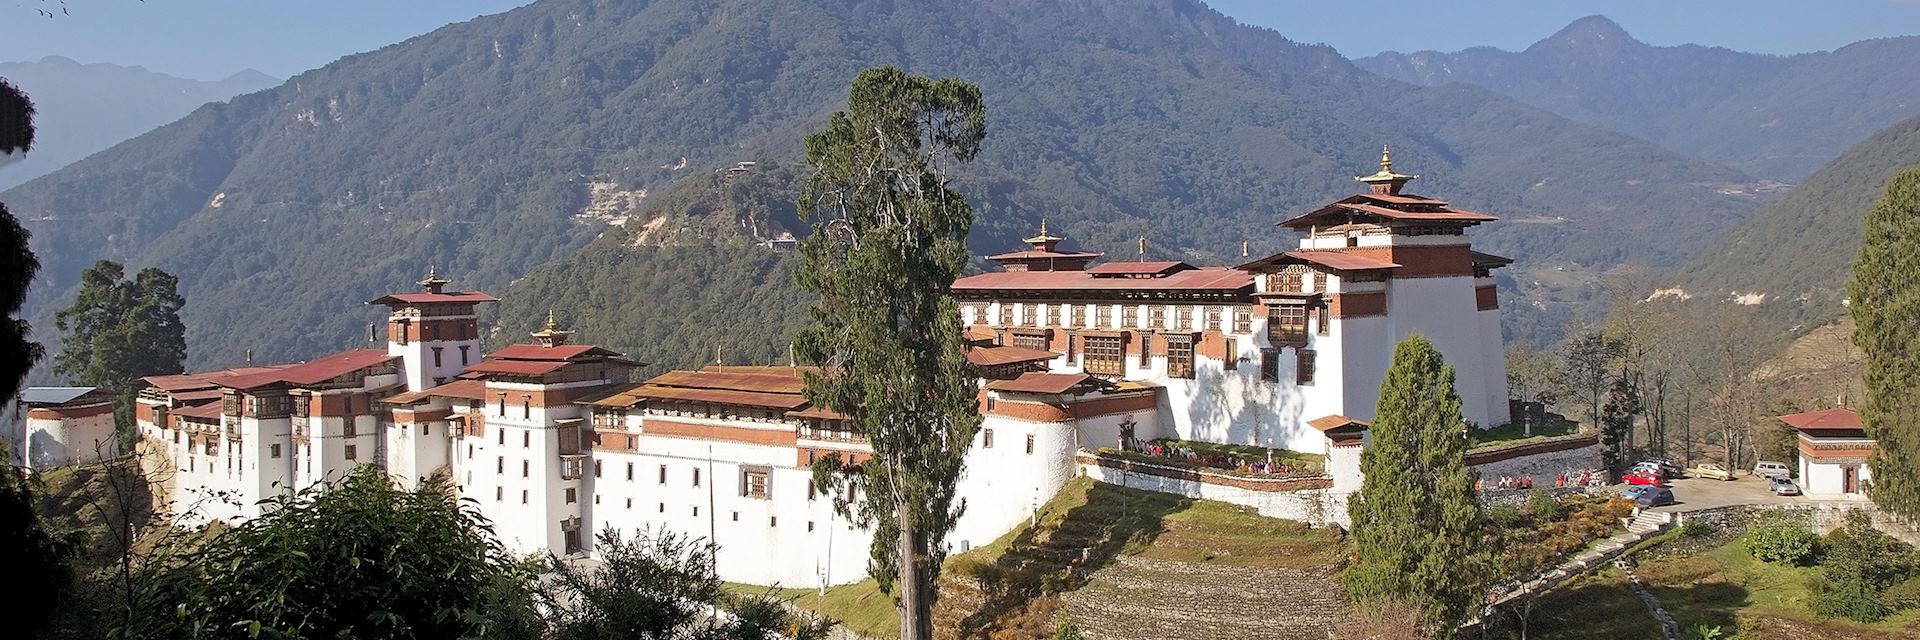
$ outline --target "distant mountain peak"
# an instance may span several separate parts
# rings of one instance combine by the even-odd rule
[[[1620,25],[1604,15],[1595,14],[1578,19],[1554,34],[1536,43],[1529,49],[1536,49],[1544,46],[1587,49],[1599,47],[1616,47],[1644,44],[1634,38]]]
[[[235,73],[220,81],[221,83],[230,85],[271,86],[279,84],[282,80],[252,68],[247,68]]]

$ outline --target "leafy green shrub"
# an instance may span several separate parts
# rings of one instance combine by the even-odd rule
[[[1916,608],[1920,608],[1920,575],[1915,575],[1886,589],[1882,598],[1890,609],[1894,611],[1902,611]]]
[[[1894,611],[1883,596],[1892,587],[1909,579],[1920,565],[1913,548],[1875,529],[1865,514],[1855,512],[1848,515],[1846,526],[1831,532],[1824,543],[1827,550],[1821,577],[1810,585],[1814,594],[1809,606],[1817,615],[1839,617],[1861,622],[1874,622],[1883,619]]]
[[[1546,488],[1536,488],[1531,494],[1527,503],[1527,509],[1536,523],[1543,523],[1558,520],[1561,515],[1562,505]]]
[[[1818,535],[1797,524],[1782,522],[1775,522],[1757,525],[1749,529],[1742,541],[1744,548],[1757,559],[1774,564],[1803,565],[1812,560],[1818,550],[1820,540]]]
[[[1712,523],[1698,518],[1690,518],[1683,521],[1680,527],[1681,535],[1689,537],[1697,537],[1711,534],[1716,528]]]
[[[1486,513],[1487,520],[1497,527],[1505,528],[1514,526],[1524,518],[1517,506],[1510,504],[1498,504],[1489,508]]]

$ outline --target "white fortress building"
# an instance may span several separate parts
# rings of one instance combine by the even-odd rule
[[[443,477],[495,524],[497,536],[515,553],[592,554],[594,531],[671,531],[715,540],[723,580],[808,587],[863,580],[871,535],[840,517],[810,481],[812,462],[834,452],[858,464],[872,454],[866,438],[840,413],[805,400],[801,366],[711,366],[632,379],[645,365],[608,349],[574,343],[552,315],[531,341],[482,354],[475,307],[497,301],[484,293],[453,291],[431,270],[417,292],[389,294],[369,302],[389,309],[385,348],[350,350],[308,362],[148,378],[136,412],[142,437],[167,456],[176,513],[191,521],[255,518],[260,500],[339,476],[357,464],[375,464],[403,487]],[[1043,228],[1022,250],[989,257],[1004,269],[962,278],[951,289],[961,305],[970,360],[979,370],[981,424],[958,492],[968,506],[948,542],[957,551],[986,544],[1024,523],[1102,449],[1138,450],[1145,441],[1169,439],[1284,449],[1326,457],[1319,486],[1339,500],[1360,486],[1358,458],[1395,342],[1416,331],[1431,338],[1454,367],[1468,421],[1488,426],[1506,422],[1504,355],[1490,270],[1510,261],[1471,251],[1464,230],[1493,218],[1401,191],[1413,177],[1394,173],[1384,154],[1381,172],[1360,179],[1370,190],[1280,223],[1304,235],[1300,248],[1230,267],[1167,262],[1096,262],[1100,254],[1067,251]],[[1342,508],[1315,522],[1340,522]]]
[[[119,456],[119,440],[116,434],[111,395],[104,390],[93,387],[31,387],[21,391],[17,404],[26,412],[20,454],[25,464],[36,469],[94,463]]]

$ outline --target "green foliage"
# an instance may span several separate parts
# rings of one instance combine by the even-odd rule
[[[1484,524],[1480,506],[1473,493],[1473,474],[1463,465],[1466,442],[1459,398],[1454,391],[1454,371],[1426,338],[1415,333],[1399,343],[1382,385],[1369,445],[1361,453],[1361,469],[1367,480],[1349,504],[1356,560],[1341,577],[1351,596],[1363,606],[1379,606],[1398,600],[1417,604],[1435,629],[1453,630],[1477,601],[1488,576],[1490,558],[1480,550]]]
[[[31,284],[41,265],[29,244],[29,234],[4,204],[0,202],[0,398],[13,398],[18,392],[25,376],[43,354],[43,348],[28,339],[31,332],[30,323],[17,317],[26,301]],[[35,129],[33,122],[34,106],[31,100],[15,86],[0,77],[0,153],[9,155],[25,153],[32,147]]]
[[[1679,528],[1682,535],[1689,537],[1700,537],[1708,535],[1714,532],[1716,528],[1714,524],[1706,520],[1698,518],[1688,518],[1683,520]]]
[[[1559,500],[1547,489],[1543,487],[1534,489],[1527,501],[1527,510],[1531,518],[1537,522],[1547,522],[1560,519],[1562,511],[1562,506]]]
[[[1631,445],[1636,416],[1644,410],[1639,395],[1639,389],[1624,375],[1613,378],[1598,420],[1603,448],[1603,458],[1609,470],[1618,470],[1624,468],[1633,451],[1627,450]]]
[[[598,640],[604,638],[669,638],[691,640],[761,640],[775,636],[800,640],[825,639],[832,626],[828,622],[796,618],[770,595],[737,595],[728,592],[714,570],[715,545],[670,533],[651,534],[645,531],[626,541],[610,528],[599,535],[595,546],[598,562],[592,566],[552,558],[538,595],[541,608],[546,612],[549,628],[541,637],[553,640]],[[728,611],[726,617],[708,616],[709,607]]]
[[[1613,364],[1621,355],[1622,345],[1598,329],[1589,329],[1571,338],[1562,346],[1563,370],[1574,392],[1574,397],[1586,403],[1587,407],[1586,418],[1590,424],[1599,425],[1601,419],[1602,401],[1606,399],[1610,386],[1615,380]]]
[[[1866,354],[1865,381],[1868,397],[1861,413],[1866,432],[1878,442],[1869,462],[1875,471],[1869,494],[1880,507],[1907,517],[1920,517],[1920,399],[1912,391],[1920,386],[1920,327],[1913,320],[1920,315],[1920,263],[1920,165],[1902,171],[1887,184],[1885,195],[1867,216],[1865,234],[1848,291],[1851,313],[1856,325],[1853,342]]]
[[[363,465],[336,483],[325,483],[270,501],[261,517],[241,523],[177,554],[156,554],[167,560],[144,567],[131,602],[136,608],[126,624],[112,633],[115,638],[371,638],[531,637],[537,630],[526,588],[533,575],[512,561],[491,535],[491,527],[473,507],[453,497],[448,486],[431,486],[412,492],[397,491],[381,471]]]
[[[1730,635],[1726,633],[1721,626],[1715,625],[1710,625],[1702,623],[1694,627],[1691,636],[1692,640],[1726,640]]]
[[[1809,564],[1819,552],[1820,537],[1800,524],[1788,522],[1770,522],[1752,526],[1742,537],[1742,545],[1754,557],[1765,562],[1797,566]]]
[[[80,542],[73,536],[55,532],[34,508],[43,493],[40,483],[20,468],[0,464],[0,566],[5,566],[15,585],[1,611],[5,611],[12,631],[31,638],[48,629],[56,610],[69,597],[74,571],[72,563]]]
[[[1059,620],[1058,624],[1051,640],[1081,640],[1082,636],[1077,628],[1067,616],[1062,615]]]
[[[822,114],[844,107],[846,82],[866,66],[895,64],[931,78],[962,75],[992,90],[996,133],[975,163],[955,170],[954,183],[977,197],[971,254],[1004,252],[1044,217],[1085,249],[1120,253],[1147,234],[1158,257],[1225,264],[1248,239],[1257,253],[1293,248],[1275,221],[1354,192],[1351,175],[1369,172],[1381,141],[1391,141],[1403,165],[1423,175],[1422,191],[1472,209],[1540,221],[1486,225],[1474,239],[1487,250],[1543,265],[1672,264],[1715,229],[1750,214],[1754,202],[1698,186],[1741,182],[1739,174],[1463,86],[1415,88],[1361,71],[1324,46],[1299,44],[1203,7],[1003,2],[985,4],[737,0],[628,3],[549,0],[461,23],[303,73],[295,81],[215,105],[5,193],[15,211],[32,211],[35,246],[48,265],[27,318],[44,319],[73,295],[79,272],[99,258],[178,273],[195,303],[184,310],[193,367],[235,364],[250,347],[259,362],[310,358],[361,342],[370,314],[361,302],[410,285],[430,262],[463,288],[493,291],[614,231],[580,213],[599,201],[596,184],[652,198],[739,161],[795,161]],[[608,282],[551,289],[598,300],[639,295]],[[699,329],[688,324],[657,344],[696,342]],[[1692,233],[1671,233],[1672,211],[1686,211]],[[752,229],[731,226],[715,233],[750,238]]]
[[[116,393],[139,389],[142,376],[181,373],[185,356],[184,329],[177,314],[186,301],[178,293],[178,279],[159,269],[148,267],[129,280],[120,264],[103,260],[82,273],[82,286],[72,305],[56,314],[56,327],[64,333],[62,350],[54,359],[54,372],[68,376],[78,384],[101,387]]]
[[[1889,610],[1896,612],[1920,608],[1920,575],[1914,575],[1884,590],[1882,596]]]
[[[873,453],[861,471],[824,479],[839,511],[864,526],[874,526],[870,571],[880,586],[901,601],[903,638],[930,639],[935,584],[946,553],[945,537],[959,516],[955,488],[979,424],[974,371],[964,355],[958,309],[948,290],[967,262],[966,238],[974,217],[966,199],[948,186],[947,166],[973,160],[985,136],[986,107],[978,87],[956,79],[928,80],[887,66],[862,71],[849,90],[847,111],[833,113],[826,127],[806,138],[807,158],[816,170],[797,204],[802,218],[813,220],[814,231],[803,244],[799,285],[822,296],[811,310],[811,324],[794,340],[798,356],[821,369],[806,376],[805,393],[810,401],[851,415],[851,423],[868,437]],[[837,480],[857,480],[863,500],[851,504]]]
[[[1893,612],[1883,595],[1887,589],[1915,575],[1920,568],[1920,558],[1912,547],[1875,529],[1866,514],[1856,511],[1848,514],[1846,525],[1828,534],[1824,543],[1825,551],[1820,578],[1812,585],[1813,597],[1808,606],[1817,614],[1826,617],[1839,617],[1861,622],[1875,622]]]

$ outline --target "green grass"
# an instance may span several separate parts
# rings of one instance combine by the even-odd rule
[[[1736,540],[1702,553],[1646,563],[1639,572],[1686,630],[1704,624],[1735,628],[1759,637],[1805,629],[1822,638],[1909,638],[1920,636],[1920,610],[1909,610],[1872,625],[1818,617],[1808,609],[1809,581],[1822,571],[1817,567],[1799,567],[1770,564],[1753,558]]]
[[[1288,466],[1296,470],[1292,475],[1319,475],[1325,473],[1325,456],[1316,454],[1246,445],[1232,445],[1190,441],[1164,440],[1156,442],[1172,448],[1190,448],[1200,454],[1224,454],[1255,462],[1264,462],[1270,460],[1275,464]],[[1276,474],[1243,473],[1236,470],[1191,463],[1181,458],[1161,457],[1109,448],[1099,450],[1101,455],[1135,461],[1207,470],[1233,475],[1255,477],[1270,477]]]
[[[1580,434],[1577,423],[1566,420],[1558,420],[1542,425],[1534,425],[1529,436],[1523,425],[1516,423],[1510,423],[1484,429],[1475,429],[1470,432],[1469,451],[1475,451],[1541,442]]]
[[[1610,566],[1543,594],[1534,602],[1527,619],[1527,637],[1545,640],[1611,640],[1627,638],[1660,638],[1660,628],[1628,585],[1624,574]]]

